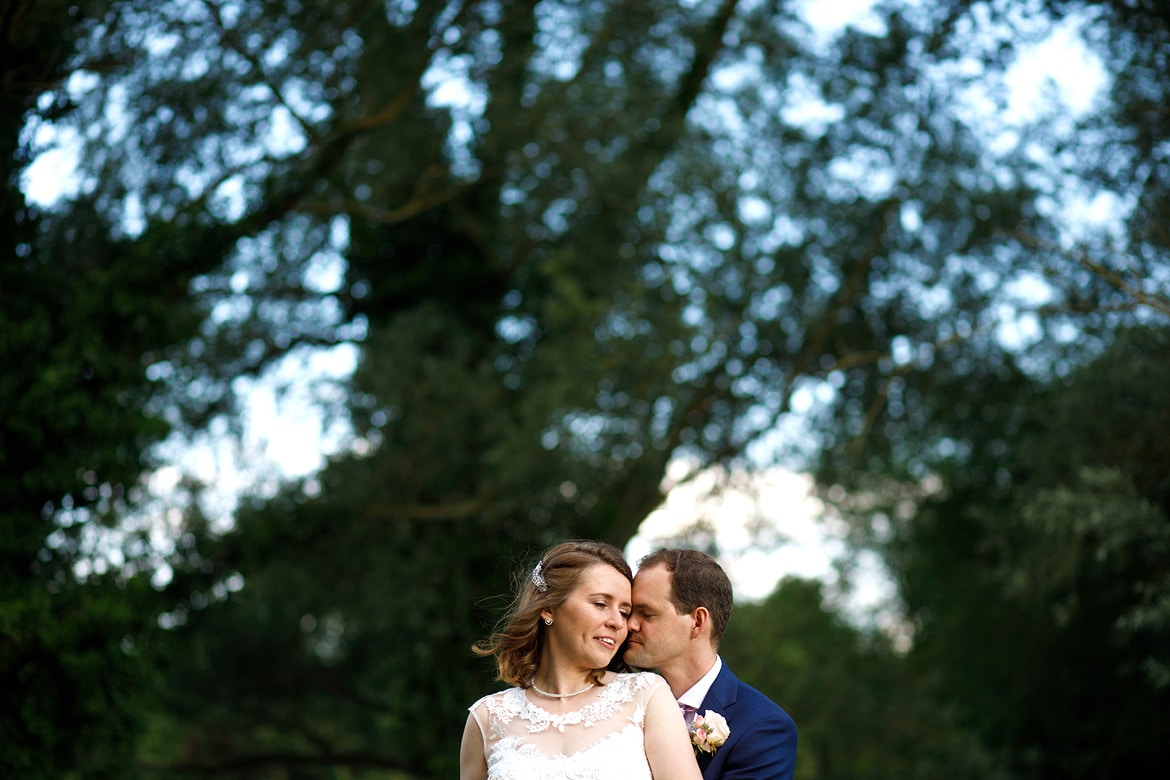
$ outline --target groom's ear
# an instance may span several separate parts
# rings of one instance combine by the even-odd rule
[[[692,629],[692,638],[698,638],[708,631],[710,624],[710,614],[706,607],[699,606],[691,614],[694,625]]]

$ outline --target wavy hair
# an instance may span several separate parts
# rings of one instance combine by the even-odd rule
[[[492,635],[472,646],[472,652],[481,656],[495,656],[497,680],[526,689],[536,673],[546,638],[547,627],[541,619],[542,611],[560,606],[580,582],[584,570],[600,563],[613,567],[632,583],[632,572],[621,551],[608,543],[589,540],[574,540],[558,544],[545,551],[538,561],[539,578],[536,567],[519,575],[514,599]],[[594,670],[591,675],[592,681],[600,685],[607,667]],[[543,589],[536,587],[539,580],[544,585]],[[621,658],[620,649],[614,658]]]

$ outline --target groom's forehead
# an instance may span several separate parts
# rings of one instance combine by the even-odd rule
[[[633,589],[633,597],[635,602],[665,601],[669,602],[672,595],[672,581],[670,572],[662,567],[654,567],[648,570],[640,570],[635,579]]]

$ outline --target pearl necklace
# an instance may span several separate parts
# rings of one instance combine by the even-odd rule
[[[530,681],[530,685],[534,691],[543,696],[556,699],[560,699],[574,697],[586,693],[597,685],[592,682],[586,687],[574,692],[557,694],[545,691],[535,685],[534,677]]]

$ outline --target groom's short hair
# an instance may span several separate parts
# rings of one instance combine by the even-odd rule
[[[700,606],[705,607],[710,615],[712,624],[711,637],[712,645],[717,648],[729,620],[733,605],[733,594],[731,582],[723,569],[713,557],[700,551],[689,549],[659,549],[640,559],[639,569],[663,565],[671,574],[672,604],[680,614],[690,613]]]

